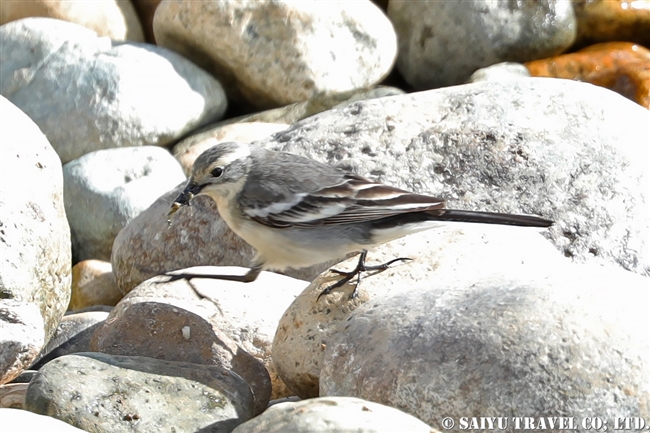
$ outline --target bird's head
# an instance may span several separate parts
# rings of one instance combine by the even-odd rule
[[[189,205],[193,197],[200,195],[208,195],[216,201],[217,205],[240,191],[246,178],[251,152],[249,144],[229,142],[215,145],[201,154],[194,163],[191,176],[182,193],[176,198],[168,215],[175,213],[180,207]]]

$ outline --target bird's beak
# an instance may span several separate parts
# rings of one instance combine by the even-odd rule
[[[183,191],[182,191],[174,201],[171,206],[171,208],[167,215],[168,217],[168,223],[171,227],[171,216],[183,206],[189,206],[194,196],[200,193],[203,187],[190,180]]]

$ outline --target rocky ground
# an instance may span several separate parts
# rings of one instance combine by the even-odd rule
[[[427,432],[486,428],[483,417],[500,417],[500,430],[562,430],[548,420],[567,420],[574,431],[594,431],[594,419],[604,421],[607,431],[631,431],[639,419],[650,425],[650,55],[650,2],[605,1],[487,2],[390,1],[384,2],[118,0],[100,3],[44,1],[0,3],[0,260],[0,431],[179,432]],[[252,284],[198,278],[171,281],[164,273],[189,268],[195,273],[243,274],[255,251],[227,227],[210,198],[201,195],[167,222],[167,213],[201,152],[224,141],[256,142],[263,147],[301,154],[401,188],[446,198],[451,208],[540,215],[556,222],[548,229],[453,224],[393,241],[369,251],[370,264],[407,256],[414,259],[365,276],[355,299],[349,296],[357,280],[319,298],[321,291],[339,278],[328,263],[280,273],[265,272]],[[352,269],[358,258],[342,258],[336,269]]]

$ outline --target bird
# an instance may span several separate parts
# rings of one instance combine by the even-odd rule
[[[238,142],[226,142],[215,145],[204,152],[195,160],[190,177],[184,189],[174,201],[168,214],[168,222],[171,226],[171,216],[198,195],[206,195],[215,201],[220,215],[228,227],[257,251],[245,275],[207,275],[180,273],[166,274],[174,279],[200,277],[252,283],[263,270],[284,270],[289,267],[302,268],[359,253],[358,265],[350,272],[331,269],[344,277],[323,290],[318,297],[328,294],[357,277],[357,282],[349,298],[356,297],[362,272],[387,269],[394,262],[412,260],[403,256],[379,265],[370,266],[365,263],[368,250],[373,247],[407,235],[441,226],[448,222],[480,223],[535,227],[550,227],[554,222],[539,216],[447,209],[445,199],[411,192],[371,180],[340,168],[292,153],[267,149],[258,145]]]

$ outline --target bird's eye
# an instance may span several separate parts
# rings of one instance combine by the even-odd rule
[[[216,167],[211,171],[211,175],[216,178],[218,178],[222,176],[223,172],[224,171],[222,167]]]

